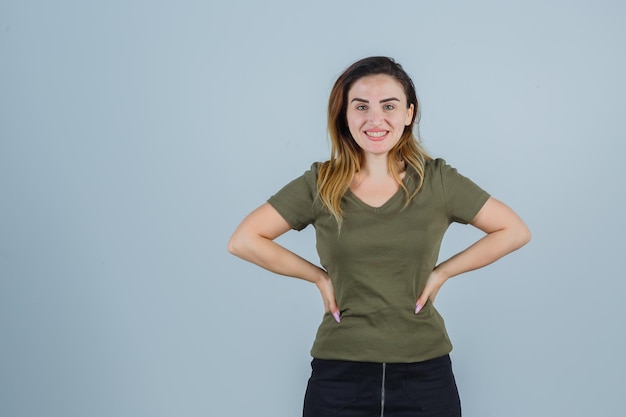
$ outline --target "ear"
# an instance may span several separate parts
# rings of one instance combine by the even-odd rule
[[[405,126],[409,126],[411,123],[413,117],[414,111],[414,104],[410,104],[409,108],[407,110],[407,116],[405,122]]]

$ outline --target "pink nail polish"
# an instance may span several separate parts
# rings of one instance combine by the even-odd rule
[[[423,306],[419,303],[417,303],[416,306],[415,310],[415,314],[418,314],[420,310],[421,310]]]
[[[335,319],[337,323],[340,323],[340,316],[338,311],[333,312],[332,314]]]

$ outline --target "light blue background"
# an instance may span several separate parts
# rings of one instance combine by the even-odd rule
[[[626,115],[626,5],[620,1],[176,1],[5,1],[0,1],[0,416],[249,416],[290,417],[299,415],[309,367],[309,349],[323,309],[316,288],[305,282],[275,276],[226,254],[226,240],[243,216],[330,151],[325,129],[325,105],[333,80],[352,61],[376,53],[395,57],[413,77],[423,106],[421,131],[426,147],[516,209],[534,231],[532,243],[497,264],[450,281],[437,298],[455,346],[453,359],[466,417],[615,416],[623,411],[626,342],[624,336],[624,202]],[[451,255],[479,236],[469,227],[453,226],[443,245],[442,258]],[[312,230],[287,234],[280,242],[311,260],[316,261]]]

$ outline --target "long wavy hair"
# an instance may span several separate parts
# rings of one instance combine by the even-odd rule
[[[419,191],[423,183],[425,164],[431,158],[420,143],[419,136],[414,134],[414,127],[418,126],[420,109],[414,85],[411,79],[401,66],[389,57],[376,56],[362,59],[349,66],[337,79],[330,93],[328,108],[328,128],[331,145],[331,154],[329,160],[320,164],[317,185],[319,198],[341,226],[343,215],[340,201],[347,191],[355,173],[360,172],[363,161],[363,155],[361,149],[350,133],[346,116],[348,93],[353,84],[363,77],[382,74],[391,76],[401,84],[407,98],[407,109],[413,104],[414,110],[411,123],[405,127],[402,136],[396,145],[388,154],[388,166],[391,174],[405,192],[405,208]],[[415,190],[411,193],[400,178],[401,174],[409,165],[418,173],[418,184]]]

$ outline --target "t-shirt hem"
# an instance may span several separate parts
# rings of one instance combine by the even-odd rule
[[[316,352],[313,348],[310,353],[312,358],[327,360],[338,360],[358,362],[387,363],[410,363],[421,362],[441,357],[452,352],[453,348],[451,344],[448,344],[445,349],[439,349],[430,351],[427,353],[419,355],[402,356],[392,355],[383,355],[379,356],[366,354],[361,355],[357,354],[354,355],[345,353],[343,354],[336,353],[336,354],[327,353],[327,354]]]

